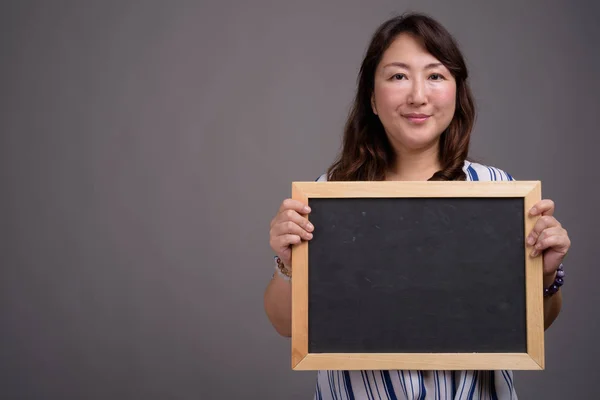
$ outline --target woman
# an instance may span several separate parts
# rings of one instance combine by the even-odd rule
[[[346,125],[342,151],[336,161],[318,181],[435,180],[514,180],[506,171],[467,160],[470,136],[475,117],[475,108],[467,80],[468,74],[464,60],[453,38],[438,22],[422,14],[409,14],[388,20],[375,32],[361,67],[355,101]],[[474,398],[517,399],[511,371],[318,371],[315,398],[320,399],[342,398],[367,399],[385,398],[396,399],[470,399]],[[265,292],[265,310],[276,331],[284,336],[291,336],[291,286],[289,281],[293,268],[291,264],[291,245],[310,239],[315,228],[303,216],[310,212],[306,205],[286,198],[271,223],[270,244],[278,260],[276,271]],[[554,203],[547,199],[539,202],[530,210],[531,214],[541,216],[526,239],[533,256],[542,255],[544,268],[544,308],[546,329],[552,324],[561,309],[562,261],[571,245],[567,232],[553,216]]]

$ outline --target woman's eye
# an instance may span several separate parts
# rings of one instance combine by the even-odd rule
[[[431,75],[430,78],[434,80],[442,80],[443,78],[444,77],[440,74],[435,73]]]
[[[399,73],[392,76],[393,81],[394,80],[400,80],[406,77],[404,76],[406,75]]]

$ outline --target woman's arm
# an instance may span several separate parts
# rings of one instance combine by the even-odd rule
[[[303,240],[311,240],[314,228],[305,216],[310,212],[310,208],[305,204],[299,201],[291,199],[285,199],[282,203],[278,212],[271,222],[270,237],[270,246],[288,271],[292,271],[291,252],[292,246],[299,243]],[[279,273],[275,273],[264,292],[264,307],[269,320],[280,335],[287,337],[291,337],[291,282],[281,277]]]
[[[544,298],[543,305],[544,303],[544,329],[547,330],[552,324],[556,319],[561,310],[562,306],[562,290],[560,290],[553,295],[549,297]],[[544,277],[544,288],[546,288],[553,284],[555,276],[551,276],[549,277]]]
[[[264,294],[264,307],[267,315],[271,323],[277,332],[282,336],[287,337],[291,337],[291,282],[284,280],[277,272],[269,283]]]
[[[553,201],[548,199],[544,199],[535,204],[530,211],[530,215],[535,216],[540,216],[527,240],[528,245],[532,246],[531,257],[543,256],[543,279],[544,289],[552,285],[557,275],[557,272],[571,246],[571,242],[567,231],[553,215],[555,210],[555,205]],[[553,295],[544,299],[544,324],[547,330],[556,319],[560,312],[562,307],[562,290],[560,290]]]

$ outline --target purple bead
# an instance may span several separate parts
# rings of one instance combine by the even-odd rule
[[[548,297],[551,296],[556,293],[559,289],[564,283],[564,279],[563,279],[565,275],[563,267],[563,266],[562,262],[559,266],[557,271],[555,280],[553,284],[549,287],[544,289],[543,294],[544,297]]]

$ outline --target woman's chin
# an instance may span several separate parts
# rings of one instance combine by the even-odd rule
[[[436,148],[438,144],[440,136],[430,137],[427,141],[422,137],[413,138],[407,137],[397,138],[393,141],[400,146],[399,147],[405,151],[413,153],[422,152]]]

